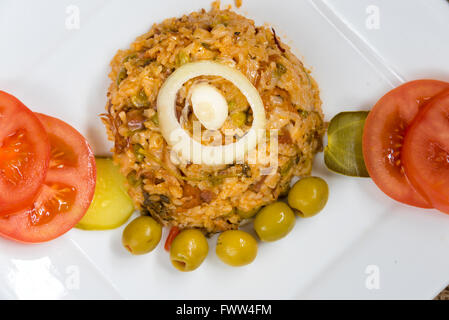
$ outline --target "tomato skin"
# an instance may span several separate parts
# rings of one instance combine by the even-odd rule
[[[73,228],[82,218],[87,211],[93,198],[96,180],[96,169],[94,155],[88,143],[80,133],[63,121],[41,114],[35,114],[43,124],[48,133],[51,147],[51,156],[49,169],[44,183],[37,197],[31,206],[10,216],[0,218],[0,235],[9,239],[24,243],[39,243],[53,240]],[[38,215],[39,212],[48,213],[50,216]]]
[[[435,97],[423,108],[408,128],[404,143],[402,156],[406,173],[414,187],[422,193],[435,208],[445,213],[449,214],[449,90],[446,91]]]
[[[391,198],[403,203],[422,208],[432,208],[431,204],[410,183],[404,171],[401,156],[403,140],[408,126],[416,116],[421,108],[433,97],[448,89],[449,83],[435,80],[416,80],[402,85],[383,96],[372,109],[366,120],[363,136],[363,151],[365,163],[370,176],[378,187]]]
[[[48,170],[50,155],[50,145],[47,134],[43,126],[35,115],[21,102],[13,96],[0,90],[0,217],[8,215],[25,208],[31,203],[38,193]]]

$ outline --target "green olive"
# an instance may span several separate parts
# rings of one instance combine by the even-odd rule
[[[308,177],[300,180],[291,188],[288,197],[288,202],[291,207],[299,211],[298,214],[302,217],[310,217],[315,215],[323,209],[327,203],[329,191],[326,181],[318,177]]]
[[[248,233],[243,231],[237,230],[230,230],[224,232],[219,236],[217,240],[216,253],[219,258],[225,263],[231,266],[235,266],[235,267],[247,265],[254,261],[257,255],[258,248],[257,241]]]
[[[296,222],[294,213],[290,207],[283,202],[275,202],[263,208],[257,215],[254,221],[254,228],[257,234],[262,241],[275,241],[280,239],[286,236],[293,228]]]
[[[130,252],[135,255],[140,255],[148,253],[155,249],[160,241],[162,233],[162,227],[157,221],[152,218],[148,216],[141,216],[132,221],[124,230],[122,237],[122,242],[125,248]]]
[[[261,208],[256,208],[249,211],[244,211],[240,209],[237,209],[237,214],[244,219],[250,219],[254,217],[258,212],[260,209]]]
[[[174,267],[179,270],[184,272],[193,271],[199,267],[207,256],[209,248],[208,243],[203,233],[195,229],[188,229],[190,230],[185,230],[178,234],[171,244],[170,253],[170,258]]]

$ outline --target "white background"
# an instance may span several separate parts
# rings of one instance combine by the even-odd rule
[[[213,238],[208,259],[196,272],[185,274],[174,271],[162,246],[147,256],[132,257],[120,246],[121,230],[102,232],[87,232],[74,229],[61,238],[47,244],[27,246],[0,239],[0,298],[118,298],[237,299],[342,298],[431,299],[449,283],[449,216],[430,210],[421,210],[401,205],[388,198],[368,179],[349,178],[332,174],[324,168],[320,154],[316,162],[314,174],[324,177],[330,185],[330,198],[326,209],[314,219],[297,221],[294,231],[286,238],[276,243],[261,244],[257,261],[248,267],[235,269],[223,265],[215,256]],[[449,3],[444,0],[302,0],[291,1],[245,0],[240,12],[253,19],[259,24],[270,23],[312,71],[321,88],[324,109],[327,120],[342,110],[367,110],[386,92],[402,82],[419,78],[434,78],[449,81]],[[107,154],[110,147],[98,117],[106,103],[108,64],[118,48],[127,48],[134,38],[148,30],[154,22],[209,6],[210,1],[90,0],[0,0],[0,89],[15,95],[33,110],[50,114],[69,122],[87,137],[97,154]],[[80,11],[80,29],[69,31],[66,27],[68,5],[76,5]],[[379,270],[379,289],[368,289],[366,285],[370,265]],[[369,29],[366,23],[374,9],[379,11],[379,29]]]

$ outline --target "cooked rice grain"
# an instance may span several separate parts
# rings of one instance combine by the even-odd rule
[[[150,214],[164,224],[186,228],[200,228],[208,232],[218,232],[237,228],[241,220],[238,211],[249,211],[274,201],[287,191],[292,177],[310,175],[314,153],[321,151],[324,126],[318,87],[309,72],[291,52],[289,47],[276,37],[274,31],[264,27],[256,27],[252,21],[229,10],[220,10],[216,3],[210,12],[203,10],[178,18],[171,18],[153,26],[149,32],[137,38],[128,50],[120,50],[111,62],[111,83],[108,94],[107,112],[103,117],[110,139],[115,142],[114,159],[120,166],[123,174],[128,177],[129,192],[138,208],[144,213]],[[263,164],[240,164],[210,167],[195,164],[175,166],[170,160],[170,149],[160,132],[156,109],[156,101],[160,87],[171,73],[182,64],[199,60],[213,60],[233,67],[241,71],[254,85],[262,97],[267,115],[267,130],[279,128],[279,168],[275,174],[268,176],[262,175]],[[243,112],[251,117],[246,99],[237,88],[220,78],[203,77],[222,91],[229,104],[230,113]],[[177,109],[183,110],[191,82],[185,85],[178,95]],[[233,124],[228,118],[224,128],[232,128]],[[250,123],[242,124],[242,130],[248,130]]]

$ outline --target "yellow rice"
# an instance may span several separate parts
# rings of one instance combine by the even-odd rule
[[[310,175],[314,153],[321,151],[324,127],[318,88],[310,73],[281,40],[268,27],[258,27],[250,20],[229,10],[221,10],[216,2],[208,13],[204,10],[154,24],[150,31],[136,39],[127,50],[120,50],[111,62],[110,85],[106,113],[103,118],[110,139],[115,142],[113,152],[115,161],[120,165],[122,173],[128,177],[129,192],[138,208],[145,214],[150,214],[163,224],[183,228],[199,228],[211,233],[237,228],[242,219],[239,213],[254,210],[274,201],[287,192],[292,177]],[[208,167],[203,165],[189,164],[176,166],[169,160],[170,148],[161,135],[157,117],[156,102],[160,87],[174,70],[185,63],[201,60],[211,60],[231,66],[242,72],[258,90],[263,101],[267,116],[267,130],[279,129],[279,167],[273,175],[261,175],[264,164],[239,164]],[[205,79],[222,91],[229,104],[230,114],[223,128],[247,131],[250,126],[251,115],[247,101],[240,91],[230,83],[218,77],[204,77],[187,82],[178,95],[177,110],[181,111],[188,97],[188,91],[193,82]],[[247,122],[239,125],[234,124],[233,114],[247,115]]]

